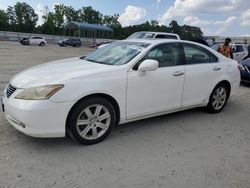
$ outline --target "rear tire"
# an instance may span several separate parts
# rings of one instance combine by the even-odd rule
[[[208,106],[207,104],[206,110],[211,113],[218,113],[222,111],[226,104],[229,97],[229,94],[230,90],[226,84],[222,83],[220,83],[215,87],[210,96]]]
[[[75,105],[68,116],[67,125],[68,132],[71,137],[79,143],[89,145],[98,143],[105,139],[110,133],[115,125],[116,120],[116,116],[114,108],[111,103],[107,100],[99,97],[94,97],[96,98],[91,98],[81,101]]]

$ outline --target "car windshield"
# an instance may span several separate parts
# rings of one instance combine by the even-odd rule
[[[144,43],[124,42],[115,42],[117,43],[112,43],[100,49],[99,49],[85,57],[86,58],[80,58],[82,59],[93,62],[102,64],[113,65],[122,65],[127,63],[139,54],[142,50],[146,48],[149,44]]]
[[[135,33],[129,36],[127,39],[142,39],[153,38],[155,34],[146,32],[138,32],[140,33]]]

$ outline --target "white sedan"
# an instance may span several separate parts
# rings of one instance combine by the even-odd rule
[[[93,144],[101,141],[108,136],[115,125],[196,107],[205,107],[209,112],[216,113],[221,111],[226,104],[229,97],[237,91],[240,81],[240,75],[237,62],[226,58],[208,47],[192,42],[177,40],[124,40],[109,45],[92,53],[86,57],[61,60],[39,65],[21,72],[13,78],[5,89],[2,100],[6,118],[17,130],[34,137],[64,137],[67,133],[82,144]]]

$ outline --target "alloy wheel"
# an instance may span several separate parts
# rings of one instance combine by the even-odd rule
[[[90,140],[94,140],[99,138],[104,135],[106,131],[107,131],[110,125],[111,118],[111,114],[110,113],[106,107],[100,104],[94,104],[96,105],[91,105],[82,110],[77,119],[76,126],[77,131],[80,136],[85,139]]]
[[[225,105],[227,98],[227,92],[225,88],[223,87],[218,87],[215,91],[212,97],[212,105],[215,110],[220,110]]]

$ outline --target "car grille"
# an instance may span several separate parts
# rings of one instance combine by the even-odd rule
[[[6,90],[6,95],[8,99],[16,90],[16,88],[10,84],[9,83]]]

